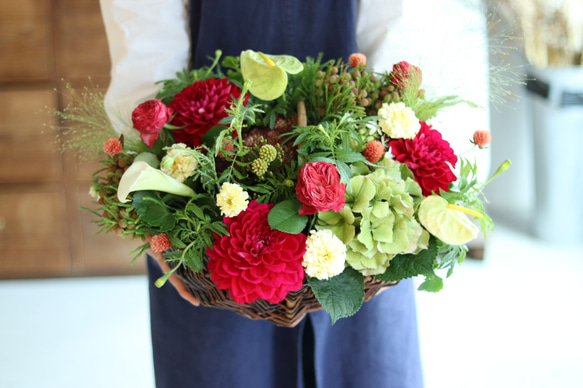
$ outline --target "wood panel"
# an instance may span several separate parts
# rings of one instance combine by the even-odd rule
[[[104,92],[109,82],[110,63],[107,42],[98,0],[0,0],[0,278],[109,275],[145,273],[144,258],[131,267],[129,254],[141,241],[124,240],[114,235],[95,235],[98,229],[91,213],[80,209],[81,206],[92,206],[88,191],[91,174],[100,166],[95,162],[81,162],[67,153],[62,156],[55,141],[55,132],[44,126],[53,118],[43,113],[56,109],[64,109],[68,101],[66,83],[77,90],[86,87]]]
[[[19,82],[42,81],[50,80],[53,76],[54,68],[54,60],[52,46],[51,0],[20,0],[16,1],[0,1],[0,51],[2,58],[0,62],[0,82]]]
[[[144,257],[139,258],[132,267],[130,264],[131,260],[130,252],[144,243],[140,239],[122,238],[112,233],[96,235],[100,227],[92,222],[98,220],[98,217],[86,210],[80,210],[78,214],[81,220],[80,224],[82,228],[82,242],[81,249],[79,253],[82,257],[86,272],[94,274],[136,274],[145,272],[145,262]],[[77,200],[80,207],[85,207],[91,209],[96,209],[96,205],[92,203],[92,199],[89,194],[89,184],[80,184],[77,194]]]
[[[70,259],[68,249],[68,242],[64,193],[61,189],[57,188],[44,191],[22,191],[0,192],[0,217],[3,226],[0,232],[0,278],[16,277],[59,276],[69,275],[70,270]]]
[[[59,42],[57,55],[59,68],[61,76],[70,81],[77,79],[85,79],[89,76],[98,76],[109,75],[110,65],[109,53],[103,21],[100,13],[99,0],[60,0],[57,4],[57,18],[56,23],[58,27],[58,37]]]
[[[53,122],[53,117],[46,112],[56,108],[56,99],[52,90],[17,90],[0,92],[0,184],[19,183],[42,183],[59,181],[62,177],[62,171],[61,158],[56,149],[54,133],[48,128],[42,125]]]

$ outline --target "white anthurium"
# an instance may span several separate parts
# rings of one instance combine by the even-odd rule
[[[127,197],[131,192],[145,190],[155,190],[178,195],[185,196],[194,197],[195,193],[191,188],[159,170],[152,167],[146,161],[136,161],[123,174],[119,183],[118,192],[118,200],[123,203],[127,202]]]
[[[423,200],[419,208],[419,220],[424,227],[432,234],[447,244],[456,245],[462,245],[477,237],[479,228],[469,220],[465,213],[479,217],[483,216],[469,209],[450,204],[440,196],[432,195]]]

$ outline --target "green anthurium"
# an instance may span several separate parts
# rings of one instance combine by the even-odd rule
[[[155,190],[178,195],[194,197],[196,194],[191,188],[179,182],[175,179],[159,170],[152,167],[145,161],[136,161],[123,174],[119,183],[118,192],[118,200],[123,203],[127,202],[127,197],[131,192],[145,190]]]
[[[464,213],[471,212],[472,215],[482,216],[468,209],[449,204],[446,200],[439,196],[435,195],[431,195],[422,201],[419,210],[419,220],[424,227],[432,234],[447,244],[456,245],[462,245],[478,236],[479,228],[470,221]]]
[[[158,158],[155,154],[148,152],[143,152],[139,154],[138,154],[134,160],[134,163],[138,161],[143,161],[147,163],[152,167],[155,168],[159,168],[160,164],[160,162]]]
[[[303,70],[303,65],[297,58],[287,55],[270,55],[250,50],[242,51],[240,58],[242,74],[245,80],[251,80],[251,85],[249,91],[258,98],[268,101],[273,100],[281,96],[285,91],[288,82],[287,73],[296,74]]]

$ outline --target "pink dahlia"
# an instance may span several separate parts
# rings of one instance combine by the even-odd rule
[[[231,297],[237,304],[250,303],[259,299],[263,299],[272,303],[280,303],[290,291],[296,291],[301,288],[304,276],[302,261],[306,248],[306,236],[302,234],[290,234],[271,229],[268,223],[267,217],[270,210],[274,205],[259,204],[254,200],[249,203],[246,210],[234,217],[224,217],[224,221],[229,228],[229,234],[215,240],[212,248],[207,248],[207,253],[210,258],[208,265],[212,281],[216,283],[218,288],[228,290]]]
[[[390,141],[388,144],[396,160],[407,165],[414,175],[417,182],[421,186],[424,196],[429,196],[433,192],[439,195],[441,189],[445,191],[449,191],[449,184],[456,180],[456,176],[452,172],[448,162],[454,167],[457,161],[456,155],[448,142],[442,139],[441,133],[425,123],[421,121],[421,128],[417,134],[413,139],[398,139]]]
[[[190,146],[196,147],[202,145],[201,137],[208,132],[209,129],[217,125],[221,119],[227,116],[225,109],[229,107],[233,100],[240,97],[240,89],[225,78],[219,79],[210,78],[206,80],[196,82],[192,85],[185,88],[175,96],[174,100],[167,105],[174,111],[175,115],[171,123],[173,126],[184,127],[175,131],[175,142],[185,143]]]
[[[345,184],[340,182],[340,175],[337,167],[330,163],[326,162],[313,162],[307,164],[300,169],[298,180],[296,187],[296,192],[299,201],[302,205],[298,212],[300,215],[310,215],[318,212],[333,211],[338,212],[343,209],[345,202]]]

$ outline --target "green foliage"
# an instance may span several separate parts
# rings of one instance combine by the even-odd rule
[[[420,275],[424,275],[429,278],[432,278],[436,276],[434,272],[434,262],[436,259],[438,251],[436,239],[432,237],[430,238],[428,248],[420,251],[416,254],[403,254],[397,255],[390,260],[390,265],[383,274],[375,275],[373,276],[384,281],[396,281]]]
[[[486,213],[484,209],[484,203],[486,199],[482,191],[483,186],[479,184],[477,173],[477,163],[472,163],[460,156],[460,173],[456,174],[457,178],[456,185],[447,192],[441,191],[440,196],[450,203],[471,209],[482,215],[479,219],[485,239],[487,235],[487,230],[494,231],[492,219]]]
[[[479,106],[469,101],[461,99],[456,95],[451,95],[440,97],[430,100],[420,99],[415,96],[413,101],[406,101],[407,106],[411,106],[417,118],[421,121],[427,121],[434,117],[442,110],[449,107],[455,106],[459,104],[464,103],[473,108],[478,108]]]
[[[304,215],[299,215],[298,212],[302,205],[297,199],[290,199],[276,204],[270,211],[268,215],[268,221],[271,228],[284,232],[292,234],[297,234],[302,232],[305,228],[308,222],[308,216]]]
[[[330,314],[333,325],[338,319],[354,315],[360,308],[364,299],[364,282],[362,274],[349,267],[347,267],[342,273],[327,280],[320,280],[312,277],[308,277],[308,282],[315,296],[324,309]]]
[[[200,272],[204,267],[204,258],[206,254],[206,248],[211,247],[214,240],[214,235],[218,238],[224,235],[228,235],[228,230],[223,222],[217,207],[210,204],[206,195],[197,200],[192,200],[187,203],[184,208],[175,212],[176,226],[169,234],[171,241],[178,250],[164,255],[171,261],[177,261],[177,264],[184,264],[196,272]]]
[[[176,224],[176,218],[162,198],[160,192],[150,191],[137,191],[133,197],[133,205],[137,212],[141,218],[141,220],[150,226],[159,228],[159,232],[167,232],[172,230]]]
[[[202,81],[219,75],[215,68],[221,56],[221,51],[217,50],[213,63],[210,67],[204,67],[199,69],[191,70],[184,69],[180,72],[176,72],[176,78],[173,79],[163,80],[156,83],[162,85],[156,96],[156,99],[160,99],[166,104],[170,103],[174,98],[174,96],[182,91],[185,87],[193,85],[196,81]]]

